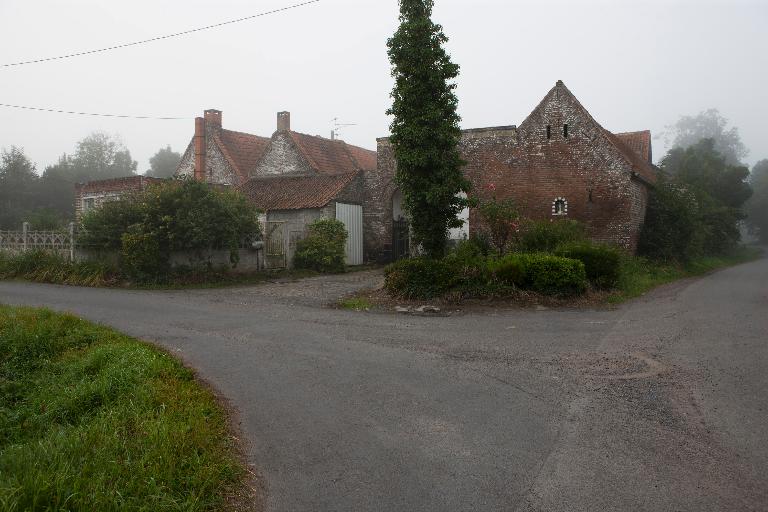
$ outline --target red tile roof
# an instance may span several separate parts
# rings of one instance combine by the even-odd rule
[[[83,193],[93,192],[100,193],[116,192],[135,191],[143,190],[148,184],[164,182],[168,180],[159,178],[149,177],[141,175],[101,180],[95,180],[83,183],[76,183],[76,189]]]
[[[317,136],[307,135],[293,131],[289,133],[296,146],[306,159],[313,169],[322,174],[342,174],[362,170],[376,170],[376,152],[349,145],[342,141],[329,139]]]
[[[652,163],[652,155],[651,132],[647,130],[644,131],[619,133],[615,134],[623,143],[638,154],[642,158],[649,163]]]
[[[274,210],[288,210],[322,208],[328,204],[354,180],[358,173],[353,173],[312,176],[281,176],[253,178],[246,182],[240,189],[252,203],[258,208],[265,211]]]
[[[262,137],[245,133],[222,129],[213,138],[230,164],[235,171],[243,180],[247,179],[254,168],[263,155],[270,142],[269,138]]]
[[[640,153],[636,151],[624,142],[623,138],[606,130],[604,130],[609,139],[617,148],[622,154],[632,167],[634,172],[642,179],[650,183],[655,183],[657,178],[656,172],[652,164],[646,159],[642,157]]]

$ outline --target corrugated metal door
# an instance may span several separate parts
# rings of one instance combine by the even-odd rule
[[[348,234],[346,246],[346,265],[361,265],[363,262],[363,237],[362,214],[362,206],[340,203],[336,203],[336,218],[344,224]]]

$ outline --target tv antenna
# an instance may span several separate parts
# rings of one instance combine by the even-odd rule
[[[358,125],[355,123],[341,123],[338,117],[332,119],[332,123],[331,140],[335,140],[339,139],[339,134],[341,129],[345,127],[354,126]]]

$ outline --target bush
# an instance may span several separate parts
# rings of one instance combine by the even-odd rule
[[[584,264],[577,260],[544,254],[522,254],[517,256],[523,265],[525,279],[524,286],[530,289],[544,294],[561,295],[575,295],[583,292],[586,288],[587,279]]]
[[[650,193],[645,220],[641,230],[637,251],[642,255],[657,261],[676,262],[684,263],[701,253],[704,229],[699,219],[698,202],[695,195],[680,185],[661,179]]]
[[[102,286],[112,284],[120,279],[120,274],[117,268],[103,262],[71,262],[59,255],[43,251],[33,251],[14,256],[8,256],[0,253],[0,279],[18,278],[47,283],[86,286]]]
[[[493,260],[488,263],[489,271],[492,275],[494,279],[502,285],[520,287],[524,286],[527,280],[526,275],[526,268],[523,259],[520,255],[511,255],[497,260]]]
[[[584,265],[587,278],[594,285],[601,288],[614,288],[618,282],[621,271],[622,254],[616,247],[594,244],[587,242],[566,244],[555,251],[555,255],[581,261]]]
[[[425,258],[411,258],[397,261],[385,268],[385,288],[391,295],[408,299],[428,299],[441,296],[457,284],[456,264],[447,259],[440,260]]]
[[[219,189],[193,180],[169,181],[149,187],[146,191],[106,204],[86,215],[82,222],[84,230],[80,239],[85,248],[101,250],[119,250],[128,273],[135,279],[142,281],[158,281],[169,268],[170,253],[174,251],[189,251],[198,253],[201,263],[207,264],[205,253],[218,249],[229,249],[231,264],[236,265],[240,245],[259,236],[260,229],[257,219],[257,211],[239,192]]]
[[[559,220],[555,221],[530,221],[523,229],[518,248],[520,252],[532,253],[543,252],[553,252],[561,245],[585,240],[586,236],[585,228],[581,223],[571,220]]]
[[[345,246],[348,234],[343,223],[335,219],[321,218],[310,224],[308,236],[297,244],[297,248],[294,258],[294,267],[298,268],[315,270],[321,272],[343,272],[345,268]]]

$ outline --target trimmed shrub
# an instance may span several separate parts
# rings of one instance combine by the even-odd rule
[[[561,295],[575,295],[581,293],[586,289],[587,279],[584,264],[578,260],[545,254],[523,254],[518,256],[524,268],[525,282],[525,287],[544,294]]]
[[[345,246],[348,235],[343,223],[335,219],[322,218],[315,221],[309,226],[309,233],[306,238],[298,242],[294,260],[294,267],[315,270],[321,272],[343,272],[345,268]]]
[[[497,282],[503,285],[521,287],[525,285],[526,281],[526,268],[520,255],[510,255],[501,259],[489,261],[488,265],[489,271]]]
[[[586,232],[584,227],[581,223],[571,220],[558,220],[556,221],[531,221],[524,228],[518,246],[519,252],[529,253],[546,252],[550,253],[556,250],[559,246],[569,243],[583,241],[586,237]]]
[[[584,265],[587,278],[594,285],[601,288],[611,288],[616,286],[620,277],[622,256],[620,251],[616,248],[611,246],[593,244],[589,242],[583,242],[563,245],[555,251],[554,255],[581,261]]]
[[[439,260],[426,258],[410,258],[397,261],[385,268],[385,288],[390,295],[410,299],[428,299],[441,296],[457,284],[459,277],[456,272],[457,266],[448,259]]]

